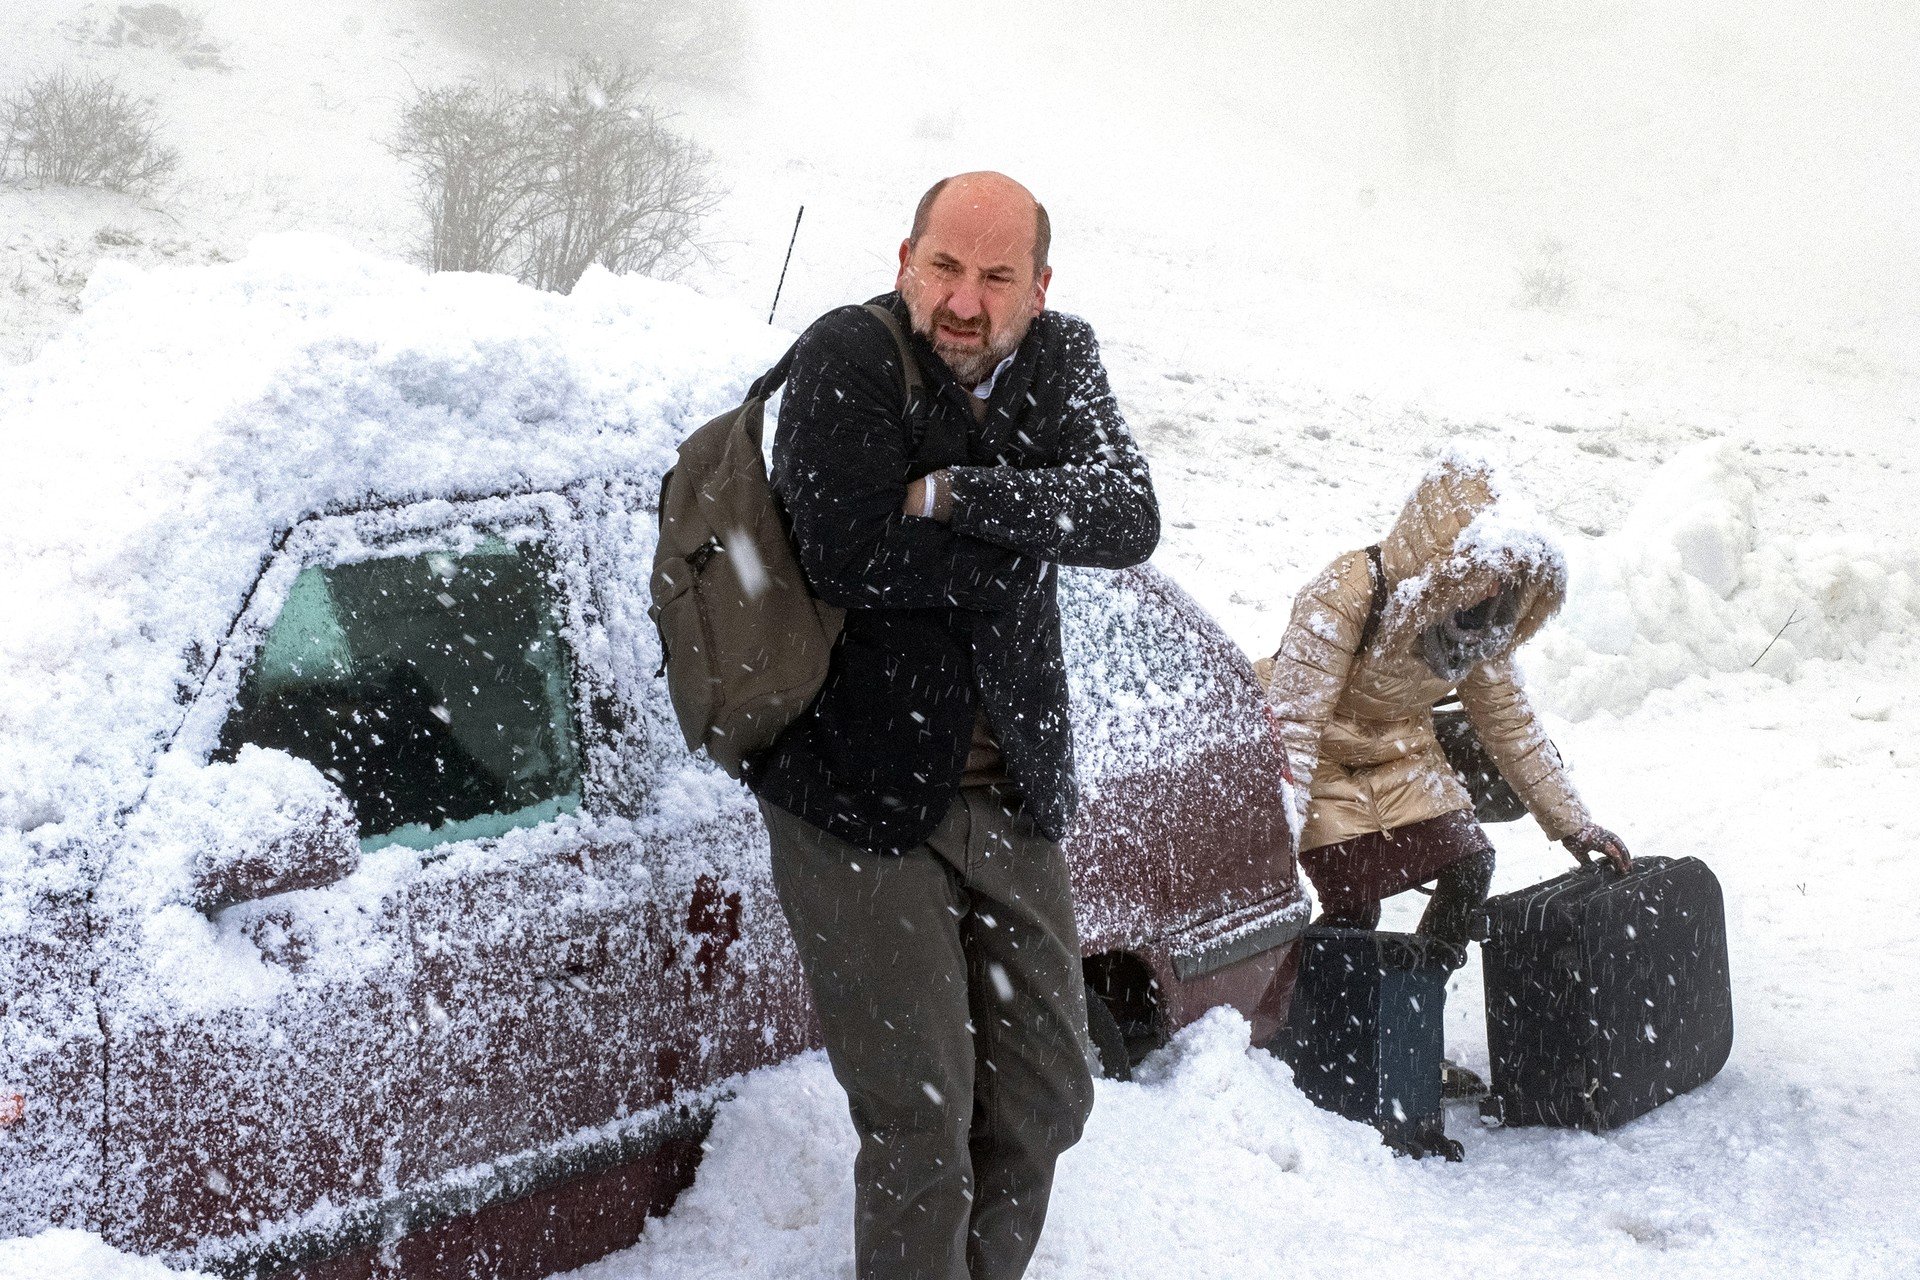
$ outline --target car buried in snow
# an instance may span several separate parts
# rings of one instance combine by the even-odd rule
[[[474,491],[452,481],[313,504],[261,537],[230,584],[199,592],[187,578],[142,584],[154,597],[230,602],[194,621],[126,627],[128,637],[199,635],[170,666],[172,720],[99,768],[139,776],[112,821],[61,839],[45,817],[17,821],[35,855],[0,904],[0,1236],[62,1226],[98,1231],[111,1245],[225,1275],[530,1277],[572,1267],[632,1242],[695,1173],[705,1122],[732,1078],[818,1044],[808,995],[769,878],[764,832],[748,794],[682,745],[645,607],[659,469],[578,467],[555,483]],[[1246,658],[1172,581],[1150,566],[1117,574],[1065,572],[1061,589],[1083,801],[1069,844],[1096,1040],[1117,1072],[1212,1006],[1235,1005],[1264,1040],[1283,1018],[1305,913],[1282,796],[1283,757]]]

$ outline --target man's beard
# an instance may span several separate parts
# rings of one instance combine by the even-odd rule
[[[961,385],[970,391],[988,378],[1004,359],[1019,346],[1030,323],[1030,317],[1024,315],[1005,331],[995,334],[985,315],[963,321],[944,307],[937,307],[925,325],[916,325],[916,331],[927,340]],[[941,327],[986,335],[983,346],[953,344],[938,335]]]

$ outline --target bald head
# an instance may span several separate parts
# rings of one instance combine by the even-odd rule
[[[1030,209],[1033,222],[1033,240],[1031,256],[1036,275],[1047,268],[1051,236],[1050,218],[1046,210],[1026,187],[1005,175],[992,171],[976,171],[943,178],[927,190],[917,204],[908,240],[909,245],[917,244],[924,234],[937,204],[945,198],[977,205],[986,204],[1005,207],[1010,214]]]
[[[1051,271],[1045,264],[1051,234],[1046,213],[1025,187],[996,172],[958,174],[935,185],[920,202],[909,238],[901,244],[897,288],[908,308],[915,332],[924,337],[965,387],[976,387],[1019,345],[1034,318],[1043,312]]]

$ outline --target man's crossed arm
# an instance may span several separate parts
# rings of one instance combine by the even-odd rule
[[[1003,609],[1042,580],[1045,562],[1120,568],[1146,559],[1157,542],[1160,521],[1147,470],[1118,413],[1090,331],[1078,323],[1070,336],[1068,418],[1062,423],[1057,465],[1035,468],[956,466],[907,484],[908,446],[899,427],[899,377],[891,362],[862,358],[857,333],[823,326],[802,339],[783,407],[777,477],[809,581],[822,598],[845,607]],[[930,480],[935,500],[932,518],[922,518]]]

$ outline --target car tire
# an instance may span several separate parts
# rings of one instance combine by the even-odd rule
[[[1088,1035],[1098,1055],[1104,1078],[1128,1082],[1131,1077],[1131,1063],[1125,1039],[1113,1014],[1104,1000],[1091,991],[1086,994]]]

